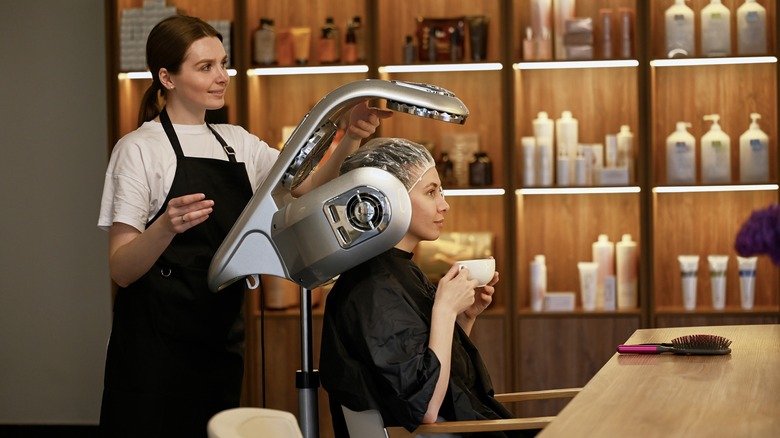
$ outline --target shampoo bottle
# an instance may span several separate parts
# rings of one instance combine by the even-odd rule
[[[694,39],[694,13],[692,9],[686,5],[684,0],[675,0],[675,4],[668,8],[665,12],[665,33],[666,39],[665,44],[668,58],[691,57],[695,56]]]
[[[524,136],[521,140],[522,149],[523,169],[522,175],[524,187],[532,187],[536,185],[536,166],[537,168],[536,160],[536,141],[534,137],[530,136]]]
[[[626,167],[628,170],[629,180],[629,184],[634,184],[633,146],[633,138],[634,136],[628,125],[622,125],[618,134],[617,133],[618,153],[617,167]]]
[[[592,244],[592,252],[593,262],[598,263],[598,267],[596,291],[596,308],[604,308],[604,300],[605,296],[604,281],[606,276],[614,276],[614,257],[615,247],[614,243],[609,240],[607,234],[602,234],[598,236],[597,241]]]
[[[703,116],[704,121],[712,121],[713,123],[709,131],[702,136],[701,143],[702,165],[702,182],[706,184],[721,183],[726,184],[731,183],[730,142],[730,138],[721,128],[718,122],[720,115],[715,114]]]
[[[271,65],[276,63],[276,38],[274,28],[274,20],[261,17],[259,28],[254,32],[253,39],[253,61],[259,65]]]
[[[709,4],[702,9],[700,19],[702,36],[701,34],[702,55],[706,57],[729,56],[731,53],[731,29],[730,12],[728,8],[721,3],[721,0],[712,0]]]
[[[578,123],[577,119],[573,118],[571,111],[563,111],[561,117],[557,119],[555,127],[556,131],[556,144],[558,152],[565,151],[570,159],[577,156],[578,138]],[[569,181],[574,180],[574,170],[570,165]]]
[[[677,122],[676,131],[667,137],[666,143],[667,155],[666,165],[667,169],[667,183],[672,184],[695,184],[696,180],[696,164],[695,151],[696,141],[694,136],[688,132],[686,128],[692,125],[686,122]]]
[[[767,53],[766,14],[766,9],[754,0],[746,0],[737,10],[737,46],[739,55],[758,55]]]
[[[757,113],[751,113],[752,122],[749,128],[740,137],[740,181],[744,183],[754,183],[767,182],[769,179],[768,135],[760,129],[757,120],[762,116]]]
[[[637,278],[638,260],[637,243],[633,241],[630,234],[624,234],[621,241],[617,242],[616,247],[616,267],[617,309],[633,309],[637,307],[638,303],[638,285]]]
[[[553,182],[553,140],[554,124],[553,120],[549,118],[547,113],[543,111],[538,113],[537,118],[533,120],[533,126],[534,136],[536,140],[538,160],[538,168],[537,181],[540,186],[551,186]]]

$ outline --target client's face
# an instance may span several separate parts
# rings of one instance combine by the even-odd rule
[[[412,206],[412,214],[410,226],[406,237],[417,242],[424,240],[437,240],[444,225],[444,215],[450,208],[444,198],[440,179],[436,168],[432,167],[426,171],[409,193]]]

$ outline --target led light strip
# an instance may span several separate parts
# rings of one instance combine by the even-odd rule
[[[455,72],[478,71],[497,71],[502,70],[503,66],[501,63],[455,63],[453,64],[425,64],[403,65],[394,65],[382,66],[378,68],[379,73],[392,73],[433,72]]]
[[[367,65],[338,65],[336,66],[314,66],[272,67],[251,69],[247,71],[247,76],[267,76],[290,75],[332,74],[347,73],[366,73],[369,69]]]
[[[122,80],[125,79],[151,79],[152,77],[151,72],[147,71],[136,71],[132,72],[123,72],[118,74],[118,79]],[[235,69],[227,69],[229,76],[236,76],[237,72]]]
[[[515,190],[517,195],[544,195],[581,194],[611,194],[634,193],[639,193],[642,189],[637,186],[626,186],[624,187],[561,187],[539,188],[527,188]]]
[[[719,185],[697,186],[665,186],[655,187],[652,189],[653,193],[690,193],[713,192],[724,192],[747,191],[765,191],[778,190],[778,184],[760,184],[756,185]]]
[[[504,195],[506,190],[502,189],[446,189],[442,191],[446,197],[469,196],[491,196]]]
[[[571,69],[594,68],[607,68],[630,67],[637,67],[640,63],[636,60],[600,60],[598,61],[561,61],[539,62],[522,62],[513,64],[514,70],[529,70],[552,69]]]
[[[709,58],[687,58],[665,59],[657,59],[650,62],[650,66],[655,67],[680,66],[697,66],[720,65],[754,64],[767,63],[777,63],[777,57],[773,56],[761,56],[759,57],[731,57]]]

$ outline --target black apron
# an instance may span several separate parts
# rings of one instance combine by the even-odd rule
[[[236,162],[232,148],[209,126],[227,154],[229,161],[184,156],[167,113],[163,108],[160,119],[177,157],[176,173],[169,193],[160,211],[147,226],[159,218],[170,200],[187,194],[202,193],[215,202],[213,212],[206,221],[176,236],[149,272],[126,288],[120,288],[115,299],[112,331],[108,347],[101,418],[101,436],[121,437],[205,437],[207,422],[217,412],[240,405],[244,359],[243,282],[237,282],[219,293],[214,293],[207,287],[207,273],[212,257],[251,197],[252,191],[244,163]]]

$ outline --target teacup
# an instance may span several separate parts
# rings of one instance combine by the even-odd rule
[[[472,279],[476,279],[478,282],[478,287],[484,286],[492,280],[495,272],[495,259],[491,258],[484,259],[477,259],[460,261],[456,262],[460,265],[460,269],[467,268]]]

